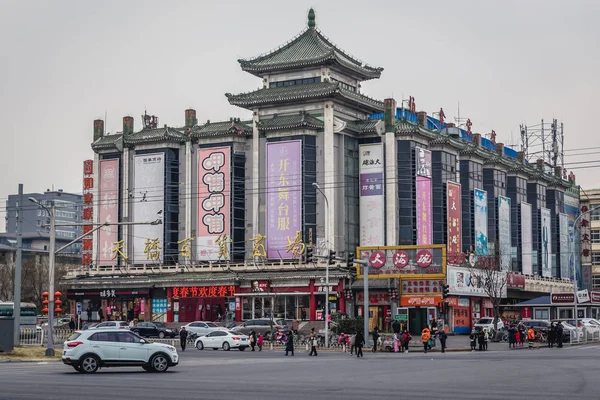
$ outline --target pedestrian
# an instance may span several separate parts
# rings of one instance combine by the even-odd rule
[[[563,340],[564,328],[560,320],[556,326],[556,332],[557,346],[558,348],[562,348],[563,346]]]
[[[477,332],[478,345],[478,349],[479,351],[483,351],[484,349],[484,331],[481,329],[480,328]]]
[[[375,326],[372,333],[373,341],[374,342],[373,345],[372,352],[377,352],[377,347],[379,336],[379,331],[377,326]]]
[[[251,330],[250,333],[250,341],[251,351],[255,351],[255,348],[257,340],[256,334],[254,330]]]
[[[345,341],[346,352],[349,348],[352,356],[352,339],[353,341],[352,335],[347,334],[346,333],[345,338],[346,343]]]
[[[299,321],[297,319],[294,319],[293,323],[292,321],[292,329],[293,333],[297,335],[299,327]]]
[[[398,320],[394,320],[394,322],[392,324],[392,329],[393,333],[398,334],[400,334],[401,333],[400,328],[400,324]]]
[[[75,329],[75,322],[73,318],[72,317],[69,323],[69,328],[72,333]]]
[[[89,322],[93,321],[92,320],[92,311],[90,306],[88,304],[87,310],[86,308],[87,320]]]
[[[287,336],[285,351],[285,356],[288,356],[288,353],[291,352],[291,356],[294,356],[294,347],[293,336],[293,332],[289,332],[289,333]]]
[[[431,335],[429,330],[426,326],[422,331],[421,336],[421,340],[423,344],[424,348],[424,353],[427,353],[429,345],[429,341],[431,337]]]
[[[307,314],[305,309],[303,308],[301,312],[301,320],[303,320],[303,321],[307,319]]]
[[[393,333],[392,340],[393,338],[394,348],[394,352],[397,353],[399,352],[400,342],[400,338],[398,333]]]
[[[102,307],[101,305],[98,309],[97,314],[98,314],[99,322],[103,322],[103,312]]]
[[[521,346],[521,332],[520,332],[517,327],[515,330],[515,342],[517,346]]]
[[[471,350],[472,352],[476,350],[477,341],[478,337],[476,330],[473,328],[470,335],[469,334]]]
[[[487,330],[488,329],[484,329],[483,331],[484,335],[483,334],[484,344],[484,351],[487,351],[488,347],[488,342],[489,336]]]
[[[259,349],[259,351],[262,351],[262,349],[264,342],[264,338],[262,334],[263,333],[259,333],[258,337],[257,338],[257,345]]]
[[[435,318],[434,317],[431,321],[431,332],[436,332],[437,330],[438,324]]]
[[[309,356],[316,356],[318,355],[317,351],[317,347],[318,343],[317,336],[315,332],[314,328],[311,328],[310,338],[309,339],[311,347],[311,352],[310,350]]]
[[[549,348],[553,348],[555,346],[553,346],[555,341],[556,329],[555,322],[551,323],[549,328],[547,332],[548,340],[547,338]]]
[[[182,351],[185,351],[187,343],[188,333],[188,332],[185,328],[185,326],[183,326],[179,334],[180,338],[180,343]]]
[[[529,349],[532,349],[535,337],[535,332],[532,327],[529,327],[527,334]]]
[[[516,336],[518,332],[517,331],[516,327],[513,325],[511,325],[508,330],[509,346],[509,350],[511,347],[514,348],[516,347]]]
[[[523,347],[526,337],[527,333],[524,325],[521,320],[518,325],[517,328],[517,332],[518,330],[520,340],[517,342],[519,342],[521,347]]]
[[[404,330],[402,339],[405,352],[408,353],[409,351],[409,344],[412,339],[412,337],[408,331],[409,330]]]
[[[346,352],[346,336],[343,332],[339,334],[338,341],[338,346],[340,346],[341,352]]]
[[[357,358],[359,357],[363,357],[363,353],[362,349],[365,343],[365,339],[363,334],[359,331],[356,335],[355,340],[356,354]]]
[[[441,347],[441,352],[444,353],[445,353],[447,336],[447,335],[443,328],[439,328],[438,331],[438,337],[440,341]]]

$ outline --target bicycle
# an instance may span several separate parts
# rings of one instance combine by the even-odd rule
[[[541,331],[537,331],[539,332],[536,332],[534,341],[535,341],[539,343],[547,343],[547,333]]]

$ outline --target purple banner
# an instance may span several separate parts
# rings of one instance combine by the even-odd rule
[[[417,245],[427,245],[432,244],[432,206],[431,189],[432,191],[431,179],[423,176],[417,176],[416,181],[416,196],[417,200],[416,204],[417,216]]]
[[[267,143],[267,258],[293,258],[292,250],[288,251],[290,244],[294,242],[297,233],[302,231],[301,215],[302,205],[302,187],[301,140]]]
[[[360,196],[367,196],[382,195],[384,194],[383,189],[384,184],[383,179],[383,173],[376,172],[378,173],[364,173],[360,174]]]

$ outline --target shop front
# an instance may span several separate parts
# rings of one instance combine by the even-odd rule
[[[408,315],[408,319],[407,328],[412,335],[420,335],[422,329],[429,326],[430,322],[434,319],[438,320],[437,306],[442,300],[441,295],[418,295],[402,294],[400,297],[400,306],[398,309],[397,314],[402,315]]]
[[[461,334],[468,334],[471,330],[473,323],[471,319],[471,306],[469,297],[465,297],[451,296],[445,300],[448,304],[448,317],[446,322],[449,331]]]
[[[67,297],[70,304],[71,310],[75,310],[78,302],[82,304],[82,308],[81,321],[87,321],[114,320],[129,321],[136,318],[139,320],[150,320],[151,316],[150,289],[146,288],[138,289],[103,289],[99,289],[71,290],[67,291]]]
[[[170,310],[167,308],[167,322],[173,322],[185,323],[196,321],[210,321],[231,320],[236,307],[235,294],[237,290],[236,286],[230,285],[213,285],[209,286],[188,286],[167,288],[167,298],[171,305]]]
[[[378,290],[373,291],[369,291],[369,308],[368,312],[369,324],[369,331],[371,331],[377,326],[379,330],[385,330],[390,320],[391,312],[391,296],[388,291]],[[356,295],[356,304],[355,315],[363,319],[366,314],[364,307],[364,293],[359,291]]]

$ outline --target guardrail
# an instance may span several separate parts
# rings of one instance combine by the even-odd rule
[[[582,334],[578,335],[578,338],[574,338],[574,332],[571,333],[571,340],[569,344],[574,345],[578,345],[592,343],[600,343],[600,329],[590,330],[584,327],[582,330]]]
[[[36,329],[22,328],[21,331],[20,340],[19,344],[22,346],[43,346],[47,345],[47,328]],[[55,347],[62,347],[63,342],[67,340],[71,335],[72,331],[68,329],[53,329],[53,338]]]

